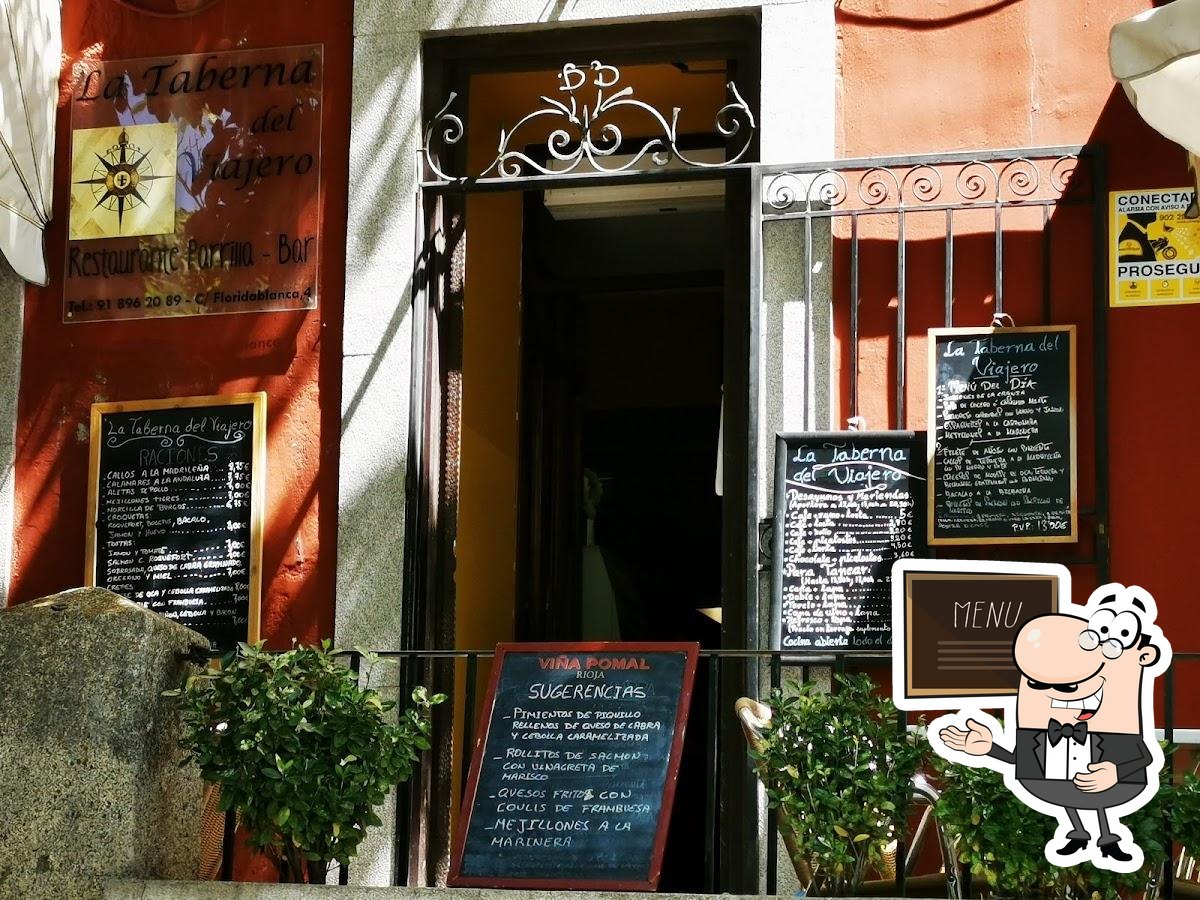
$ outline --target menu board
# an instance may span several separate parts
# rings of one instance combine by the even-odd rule
[[[265,393],[240,394],[92,405],[85,583],[106,588],[203,634],[217,650],[231,650],[238,642],[258,640],[263,498],[265,479]]]
[[[778,436],[776,453],[775,516],[773,563],[773,646],[785,650],[818,651],[831,649],[888,650],[891,645],[891,566],[897,559],[924,555],[926,449],[924,432],[885,431],[881,432],[827,432]]]
[[[1069,596],[1069,578],[1062,566],[1052,565],[946,561],[912,560],[897,568],[899,615],[903,632],[903,649],[897,657],[899,698],[953,698],[969,696],[1016,696],[1020,676],[1013,659],[1013,642],[1021,627],[1030,619],[1058,611],[1061,596]],[[993,571],[951,571],[959,566],[989,566]]]
[[[498,644],[454,846],[450,882],[451,886],[626,890],[657,889],[699,647],[690,643]]]
[[[1077,495],[1075,402],[1076,334],[1074,325],[1012,328],[934,329],[929,332],[930,417],[928,542],[932,545],[1077,541]]]

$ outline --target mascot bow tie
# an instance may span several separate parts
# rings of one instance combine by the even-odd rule
[[[1085,742],[1087,735],[1087,723],[1063,724],[1051,718],[1047,730],[1050,746],[1056,746],[1063,737],[1072,738],[1081,745]]]

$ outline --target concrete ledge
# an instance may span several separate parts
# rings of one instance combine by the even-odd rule
[[[451,889],[316,886],[240,883],[114,880],[105,883],[104,900],[312,900],[322,898],[329,900],[518,900],[534,896],[542,900],[645,900],[648,896],[661,900],[711,900],[711,895],[556,891],[533,892],[467,888]],[[721,900],[768,900],[763,897],[738,897],[720,894]]]
[[[534,896],[542,900],[615,900],[653,897],[657,900],[708,900],[708,895],[557,891],[538,892],[471,888],[402,888],[338,886],[199,882],[113,880],[105,884],[104,900],[309,900],[314,897],[330,900],[518,900]],[[769,900],[769,898],[739,898],[722,894],[722,900]]]

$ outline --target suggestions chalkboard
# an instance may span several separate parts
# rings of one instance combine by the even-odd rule
[[[629,890],[654,890],[658,882],[698,653],[697,644],[498,644],[454,847],[450,883],[455,886]]]
[[[928,541],[931,545],[1042,542],[1071,542],[1077,540],[1076,430],[1075,407],[1076,339],[1075,326],[969,329],[934,329],[930,331],[930,441]]]
[[[906,560],[896,568],[896,616],[903,635],[902,646],[894,657],[894,686],[901,698],[915,701],[975,697],[1016,696],[1020,676],[1013,659],[1013,642],[1021,627],[1032,618],[1057,612],[1062,596],[1070,596],[1069,574],[1062,566],[1047,564],[936,560]]]
[[[925,486],[926,453],[924,432],[881,432],[833,432],[784,435],[777,437],[773,566],[774,647],[785,650],[817,651],[830,649],[887,650],[891,645],[890,567],[897,559],[924,554]]]
[[[258,640],[263,498],[265,479],[265,393],[228,395],[92,405],[85,584],[104,587],[205,635],[216,649],[228,650],[241,641]]]

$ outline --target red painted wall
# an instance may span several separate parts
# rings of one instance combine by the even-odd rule
[[[1101,144],[1106,149],[1109,190],[1182,185],[1188,181],[1182,152],[1150,129],[1134,111],[1107,71],[1107,43],[1110,26],[1152,6],[1150,0],[969,0],[843,0],[837,11],[840,64],[839,153],[846,157],[1065,144]],[[1192,511],[1200,506],[1200,482],[1189,476],[1181,449],[1200,441],[1200,419],[1193,414],[1192,338],[1200,324],[1200,305],[1111,310],[1107,314],[1111,476],[1112,579],[1144,586],[1158,599],[1161,623],[1177,651],[1200,651],[1196,632],[1194,524]],[[1091,234],[1082,234],[1073,249],[1058,253],[1053,266],[1056,319],[1086,326],[1091,317]],[[970,264],[985,285],[970,286],[964,259],[958,258],[962,324],[984,324],[990,311],[991,248]],[[924,338],[911,335],[909,351],[917,384],[910,427],[924,427]],[[941,304],[942,255],[910,261],[913,281],[935,285],[935,303]],[[864,390],[887,396],[886,360],[864,360]],[[1090,426],[1090,410],[1081,410],[1081,491],[1092,463],[1083,435]],[[1080,391],[1090,391],[1092,360],[1080,357]],[[1095,576],[1084,569],[1076,573],[1077,593],[1086,593]],[[1019,272],[1007,295],[1020,305],[1022,276]]]
[[[268,395],[268,477],[263,565],[262,634],[274,646],[288,646],[294,637],[308,643],[332,633],[336,556],[336,524],[352,24],[352,0],[190,3],[198,14],[151,14],[137,8],[174,9],[189,3],[74,0],[63,7],[64,83],[80,53],[113,59],[177,53],[323,43],[324,48],[319,309],[308,312],[261,313],[68,325],[61,324],[63,254],[68,204],[69,108],[60,103],[57,134],[54,219],[46,241],[53,281],[47,288],[27,288],[17,433],[15,560],[11,602],[21,602],[83,583],[89,410],[93,402],[264,390]]]

